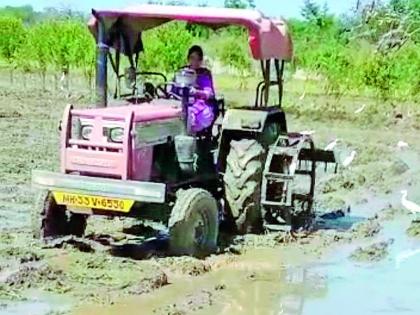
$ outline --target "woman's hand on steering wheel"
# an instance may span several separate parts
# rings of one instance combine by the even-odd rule
[[[170,95],[169,94],[166,89],[167,87],[167,85],[166,84],[162,86],[161,84],[156,87],[156,92],[157,92],[156,94],[158,98],[164,98],[168,99]],[[159,91],[163,93],[163,95],[159,95]]]
[[[177,94],[172,92],[168,92],[169,98],[171,98],[171,97],[177,100],[182,100],[182,97]]]

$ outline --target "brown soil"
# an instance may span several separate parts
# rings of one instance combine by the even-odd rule
[[[364,247],[360,247],[355,250],[351,255],[350,258],[353,260],[361,262],[375,262],[385,259],[388,254],[388,247],[392,244],[393,240],[388,240],[390,241],[375,243],[374,244]]]

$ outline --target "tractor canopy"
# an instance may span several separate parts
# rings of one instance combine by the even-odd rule
[[[281,19],[272,20],[266,17],[260,12],[256,10],[200,7],[151,5],[143,4],[122,9],[114,10],[92,10],[93,17],[89,20],[89,28],[100,43],[116,49],[127,55],[139,53],[144,50],[141,38],[142,32],[154,28],[171,21],[184,21],[188,23],[204,25],[214,29],[235,25],[247,28],[249,36],[249,46],[254,59],[259,60],[275,59],[289,61],[293,54],[293,44],[285,21]],[[100,27],[102,34],[98,35]]]

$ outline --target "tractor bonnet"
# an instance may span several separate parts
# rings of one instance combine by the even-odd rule
[[[274,20],[265,17],[261,12],[254,10],[201,7],[146,5],[138,5],[119,10],[92,10],[93,17],[89,20],[89,28],[96,38],[98,34],[98,23],[102,23],[105,34],[105,44],[118,49],[125,54],[136,53],[143,50],[143,45],[141,39],[141,32],[154,28],[170,21],[181,21],[208,26],[213,29],[234,25],[247,27],[249,34],[249,45],[253,58],[257,60],[277,59],[284,60],[291,60],[293,53],[293,47],[291,38],[285,21],[280,19]]]

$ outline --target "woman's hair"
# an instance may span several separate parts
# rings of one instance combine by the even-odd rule
[[[194,53],[195,53],[199,56],[202,61],[204,56],[203,50],[200,46],[196,45],[195,45],[191,47],[188,52],[188,58]]]

